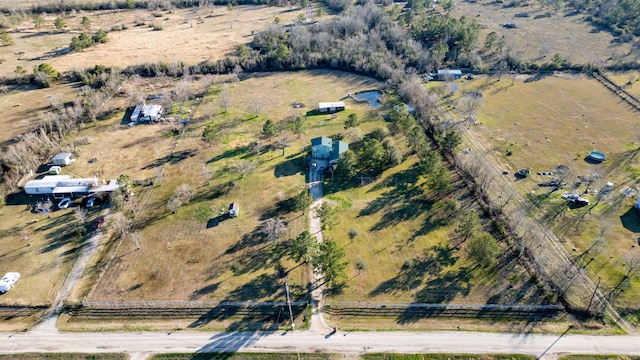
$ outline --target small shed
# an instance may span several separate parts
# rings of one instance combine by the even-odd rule
[[[239,204],[235,202],[229,205],[229,216],[232,217],[237,217],[239,214]]]
[[[59,153],[52,157],[52,164],[54,165],[61,166],[65,166],[70,164],[76,160],[72,158],[72,154],[68,152],[63,152],[65,153]]]
[[[0,280],[0,293],[5,293],[11,289],[16,283],[20,277],[20,273],[18,272],[7,272]]]
[[[332,148],[330,156],[330,164],[333,165],[338,163],[339,158],[341,154],[348,150],[348,148],[349,148],[347,143],[343,141],[334,141],[332,144]]]
[[[312,158],[317,159],[329,159],[331,155],[332,145],[332,139],[328,137],[319,137],[311,140],[312,154]]]
[[[321,102],[318,104],[318,108],[319,112],[324,113],[332,113],[340,111],[345,110],[345,103],[343,102]]]
[[[51,175],[56,175],[60,174],[61,170],[61,167],[59,166],[51,166],[48,171],[47,173]]]
[[[458,69],[444,69],[442,70],[437,70],[436,78],[439,80],[454,79],[460,79],[462,76],[462,71]]]

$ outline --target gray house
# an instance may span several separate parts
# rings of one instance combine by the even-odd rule
[[[343,141],[332,141],[332,139],[328,137],[319,137],[311,140],[312,150],[312,159],[324,159],[329,160],[329,164],[335,164],[338,162],[340,154],[341,154],[348,150],[348,144]]]
[[[332,139],[328,137],[319,137],[311,140],[312,152],[312,158],[317,159],[329,159],[331,155],[332,145]]]
[[[330,156],[330,164],[333,165],[337,164],[339,159],[340,154],[341,154],[348,150],[348,145],[346,142],[340,141],[334,141],[332,144],[332,148]]]

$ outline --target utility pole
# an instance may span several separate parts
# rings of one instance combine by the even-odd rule
[[[288,277],[285,280],[285,287],[289,312],[291,325],[291,329],[294,330],[295,326],[293,318],[292,311],[290,296],[289,290]]]

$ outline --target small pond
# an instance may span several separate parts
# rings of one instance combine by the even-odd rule
[[[382,92],[378,90],[372,90],[370,91],[366,91],[357,93],[354,95],[354,99],[358,101],[366,101],[368,102],[370,107],[372,107],[376,108],[381,106],[381,103],[379,101],[382,95]]]

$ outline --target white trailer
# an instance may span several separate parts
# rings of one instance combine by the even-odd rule
[[[7,272],[0,280],[0,293],[5,293],[11,289],[16,283],[20,277],[20,273],[16,272]]]

